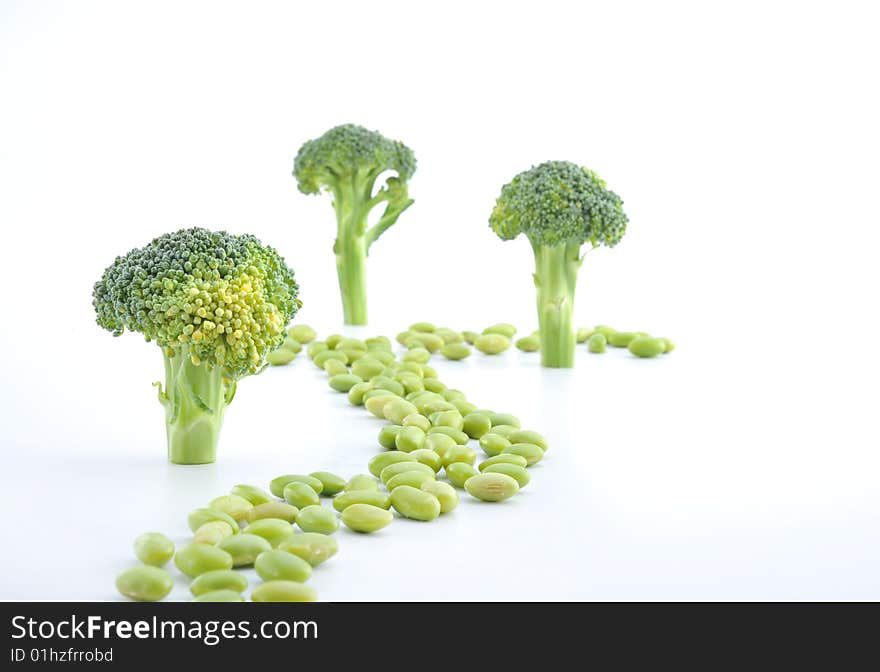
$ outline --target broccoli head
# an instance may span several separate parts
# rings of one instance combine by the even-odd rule
[[[401,142],[391,140],[378,133],[356,125],[347,124],[330,129],[321,136],[302,145],[294,161],[293,174],[302,193],[314,195],[327,190],[332,196],[337,222],[337,234],[334,246],[345,324],[363,325],[367,323],[366,277],[366,260],[370,247],[398,218],[413,202],[408,193],[408,182],[417,168],[414,153]],[[368,218],[372,210],[382,204],[384,208],[376,223],[368,228]],[[393,173],[377,188],[377,181],[380,175],[389,171]]]
[[[510,240],[522,233],[530,240],[535,256],[535,279],[543,365],[551,367],[572,367],[574,359],[575,334],[572,319],[577,275],[582,262],[582,245],[614,247],[625,233],[628,220],[622,208],[623,202],[595,172],[566,161],[552,161],[543,163],[519,174],[503,187],[490,218],[490,226],[502,240]]]
[[[194,228],[159,236],[147,245],[117,258],[94,286],[93,303],[99,325],[117,337],[126,330],[137,332],[160,347],[165,363],[165,384],[158,383],[160,400],[165,406],[170,460],[180,463],[213,462],[224,410],[233,397],[238,379],[260,372],[265,365],[265,357],[284,340],[286,326],[299,308],[298,289],[293,272],[274,249],[263,245],[256,237]]]

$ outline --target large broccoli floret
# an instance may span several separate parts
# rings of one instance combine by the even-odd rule
[[[390,140],[380,134],[355,125],[348,124],[333,128],[320,137],[305,143],[295,157],[293,174],[297,179],[299,190],[306,194],[318,194],[324,189],[332,194],[337,223],[337,234],[334,246],[345,323],[355,325],[367,324],[366,273],[366,258],[370,247],[398,218],[413,202],[408,193],[408,181],[417,168],[414,153],[401,142]],[[377,222],[368,229],[368,217],[371,211],[382,203],[386,205]],[[385,171],[393,171],[396,175],[389,176],[381,187],[376,190],[376,180]]]
[[[622,208],[622,201],[595,172],[565,161],[551,161],[539,165],[519,174],[503,187],[490,218],[490,226],[501,239],[509,241],[523,232],[532,244],[536,262],[534,278],[537,291],[537,303],[540,332],[542,364],[548,367],[572,367],[574,362],[575,332],[572,319],[577,275],[582,262],[581,249],[586,242],[593,248],[603,245],[613,248],[625,233],[628,220]]]
[[[225,407],[232,401],[238,379],[262,371],[266,356],[284,340],[286,326],[301,305],[293,272],[273,248],[262,245],[256,237],[194,228],[160,236],[146,246],[118,257],[94,286],[93,303],[99,325],[117,337],[127,330],[139,333],[160,347],[165,362],[165,384],[156,383],[166,415],[169,460],[176,463],[193,464],[213,462]]]

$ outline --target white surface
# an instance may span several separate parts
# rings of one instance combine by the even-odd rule
[[[162,413],[150,383],[162,374],[158,353],[133,334],[115,340],[93,325],[90,287],[113,257],[167,230],[193,224],[254,233],[278,248],[297,271],[305,306],[299,318],[326,333],[339,329],[330,200],[298,194],[289,170],[298,145],[335,124],[353,120],[408,142],[421,162],[410,189],[417,202],[376,245],[369,259],[372,333],[393,333],[421,318],[464,330],[503,320],[534,329],[530,250],[524,240],[501,245],[485,223],[500,186],[517,172],[547,158],[567,158],[594,167],[623,198],[632,224],[618,248],[589,253],[580,277],[578,323],[600,322],[672,335],[680,347],[671,357],[643,363],[616,352],[598,358],[581,351],[574,371],[541,371],[535,355],[436,363],[442,378],[480,404],[515,413],[554,443],[522,496],[498,507],[464,501],[456,513],[428,526],[399,520],[375,538],[340,533],[341,553],[314,574],[321,599],[880,599],[880,459],[877,423],[878,153],[877,42],[865,4],[739,3],[728,12],[700,3],[542,3],[540,16],[532,5],[451,3],[431,14],[412,3],[296,4],[3,2],[0,6],[0,220],[4,234],[0,484],[10,551],[0,554],[0,599],[114,599],[113,576],[129,563],[132,537],[153,528],[183,539],[186,513],[238,482],[265,483],[277,473],[329,468],[348,474],[365,470],[380,423],[332,393],[306,359],[243,383],[227,416],[217,465],[184,469],[165,464]]]

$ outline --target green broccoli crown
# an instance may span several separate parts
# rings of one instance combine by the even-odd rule
[[[117,336],[128,330],[138,332],[165,348],[187,347],[194,363],[221,367],[230,378],[235,379],[259,371],[266,355],[283,341],[285,327],[300,307],[294,274],[274,248],[263,245],[256,237],[192,228],[160,236],[145,246],[118,257],[94,286],[93,301],[99,325]]]
[[[317,194],[323,186],[333,186],[343,179],[352,178],[375,179],[382,171],[391,170],[397,172],[400,181],[405,182],[417,170],[414,152],[401,142],[391,140],[378,133],[354,124],[345,124],[331,129],[318,138],[304,143],[295,158],[293,174],[297,180],[300,191],[306,194]]]
[[[612,247],[617,244],[625,232],[628,219],[622,208],[623,203],[619,196],[606,188],[606,184],[595,172],[566,161],[549,161],[536,166],[515,176],[512,181],[504,185],[490,218],[490,226],[501,239],[509,240],[524,232],[533,245],[546,246],[589,243],[594,247],[601,245]]]

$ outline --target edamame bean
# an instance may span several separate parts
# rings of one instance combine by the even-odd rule
[[[403,374],[398,374],[398,381],[403,385],[407,395],[424,390],[424,386],[420,377],[414,374],[405,373]]]
[[[471,439],[479,439],[490,430],[492,425],[491,420],[487,414],[475,412],[473,412],[463,417],[462,429]]]
[[[211,602],[215,603],[220,602],[243,602],[244,600],[243,596],[239,593],[233,590],[218,590],[201,594],[193,599],[193,602]]]
[[[671,339],[667,338],[660,339],[664,342],[664,353],[669,353],[675,350],[675,343]]]
[[[436,413],[453,410],[458,410],[451,403],[441,398],[420,398],[416,404],[418,411],[423,415],[429,416]]]
[[[463,488],[466,481],[479,473],[472,465],[462,462],[447,464],[445,471],[447,478],[454,487],[459,488]]]
[[[252,591],[251,598],[253,602],[312,602],[317,600],[317,594],[314,589],[307,585],[292,581],[285,581],[280,580],[265,582]]]
[[[477,410],[477,406],[471,403],[464,399],[454,399],[449,402],[459,411],[459,413],[464,417]]]
[[[491,432],[483,435],[479,440],[480,446],[482,449],[488,456],[493,457],[500,454],[504,449],[511,445],[511,443],[505,436]]]
[[[426,433],[430,429],[431,425],[428,419],[417,412],[407,415],[403,420],[403,426],[412,426],[417,427]]]
[[[520,429],[519,427],[512,425],[495,425],[489,432],[500,435],[508,439],[512,434]]]
[[[337,350],[349,350],[366,352],[367,346],[365,342],[359,339],[348,337],[340,340],[336,347]]]
[[[469,346],[464,343],[458,342],[454,343],[449,343],[443,346],[440,353],[448,360],[457,361],[462,360],[468,357],[472,354]]]
[[[204,524],[200,527],[196,531],[193,537],[193,543],[204,543],[212,545],[218,544],[223,538],[233,535],[234,531],[227,522],[218,520],[209,522]]]
[[[243,520],[248,511],[254,507],[249,501],[237,495],[223,495],[212,500],[209,504],[209,508],[225,512],[237,522]]]
[[[326,351],[329,349],[325,341],[314,341],[309,343],[307,349],[307,356],[313,361],[316,356],[322,352]]]
[[[484,354],[491,355],[496,355],[502,353],[510,347],[510,340],[506,337],[500,334],[482,334],[474,341],[474,347]]]
[[[442,462],[443,456],[450,450],[458,446],[455,440],[446,434],[440,433],[429,433],[426,437],[423,449],[430,450],[438,455]]]
[[[364,405],[367,411],[376,417],[384,420],[384,406],[397,397],[386,390],[377,390],[374,382],[374,389],[369,392],[365,397]],[[373,395],[374,392],[378,392],[378,394]]]
[[[340,361],[342,364],[347,365],[349,361],[347,355],[340,351],[329,349],[318,353],[313,359],[314,364],[319,368],[323,369],[326,362],[332,359]]]
[[[391,464],[398,462],[410,462],[414,460],[410,455],[401,451],[388,451],[390,452],[381,453],[375,456],[369,461],[368,466],[370,473],[377,477],[379,477],[383,469]]]
[[[192,532],[196,532],[200,527],[206,523],[219,520],[227,523],[235,535],[239,532],[239,527],[236,521],[226,513],[212,508],[197,508],[191,512],[188,517],[188,524]]]
[[[261,488],[252,485],[242,484],[238,484],[233,487],[230,494],[244,498],[254,506],[272,501],[271,495]]]
[[[366,490],[354,490],[341,493],[332,500],[333,506],[337,511],[341,512],[353,504],[367,504],[381,508],[386,509],[390,508],[390,498],[388,494],[383,492]]]
[[[510,339],[514,336],[517,330],[515,326],[507,323],[498,323],[485,328],[482,333],[484,335],[498,334]]]
[[[598,325],[594,327],[594,333],[601,333],[607,340],[612,334],[616,333],[616,329],[613,328],[606,325]]]
[[[371,356],[365,356],[354,362],[351,367],[351,373],[361,377],[364,380],[369,380],[381,374],[385,367],[384,363]]]
[[[221,569],[203,573],[194,579],[190,585],[190,592],[195,596],[219,590],[230,590],[239,593],[243,592],[247,589],[248,581],[244,574],[228,569]]]
[[[394,449],[397,435],[403,428],[401,425],[393,424],[391,425],[386,425],[381,428],[378,434],[378,442],[381,447],[388,449]]]
[[[464,338],[462,334],[451,329],[445,328],[438,328],[434,333],[441,338],[445,344],[462,343],[464,342]]]
[[[165,535],[157,532],[145,533],[137,537],[134,543],[134,551],[135,555],[142,563],[159,567],[163,566],[173,557],[175,549],[173,542]]]
[[[428,433],[429,435],[436,434],[443,434],[453,439],[453,441],[459,445],[466,445],[470,439],[463,431],[455,429],[454,427],[440,426],[436,426],[431,428]]]
[[[484,473],[473,476],[465,482],[464,487],[471,496],[486,502],[498,502],[510,498],[519,491],[519,485],[513,477],[502,473]]]
[[[408,340],[407,345],[408,347],[416,342],[430,353],[436,352],[445,346],[442,338],[434,334],[426,333],[415,333],[412,338]],[[409,360],[413,362],[418,360]]]
[[[429,322],[417,322],[409,326],[409,331],[414,332],[433,333],[436,329],[435,325]]]
[[[323,483],[318,479],[311,476],[300,474],[286,474],[273,479],[270,483],[270,490],[276,497],[283,497],[283,493],[284,489],[289,483],[296,482],[304,483],[310,487],[319,495],[323,492]]]
[[[299,533],[290,537],[279,545],[279,549],[293,554],[305,560],[313,567],[317,566],[336,554],[338,550],[338,545],[335,539],[329,536],[317,533]]]
[[[408,462],[400,462],[390,465],[382,470],[380,477],[381,481],[386,485],[390,479],[400,474],[411,471],[422,473],[428,475],[432,475],[435,473],[432,468],[417,461],[413,457],[413,460]]]
[[[318,471],[308,474],[312,477],[317,479],[321,482],[323,487],[321,493],[322,496],[331,497],[344,490],[346,483],[345,479],[333,473],[325,471]]]
[[[193,543],[177,551],[174,558],[174,562],[177,568],[186,575],[193,578],[212,570],[231,569],[233,565],[233,559],[230,554],[217,546],[199,543]]]
[[[331,388],[338,392],[345,393],[349,392],[354,385],[364,382],[362,378],[354,374],[348,373],[341,373],[330,377],[328,383]]]
[[[459,496],[453,487],[447,483],[434,480],[429,480],[424,482],[420,485],[420,489],[433,495],[437,498],[440,503],[440,514],[447,513],[455,509],[459,501]]]
[[[355,385],[348,391],[348,401],[353,405],[359,406],[364,404],[364,398],[365,394],[373,389],[373,386],[371,382],[363,382]]]
[[[245,532],[240,534],[225,538],[218,544],[217,548],[225,551],[232,556],[233,566],[236,567],[252,565],[254,561],[259,554],[272,548],[271,543],[261,536]]]
[[[288,350],[298,355],[302,350],[303,346],[300,342],[293,338],[288,335],[284,340],[281,347],[286,350]]]
[[[319,504],[319,497],[313,488],[306,483],[297,481],[291,481],[284,488],[283,495],[286,502],[300,509],[300,515],[303,508],[312,505]]]
[[[522,455],[506,454],[501,453],[479,463],[479,470],[482,471],[491,466],[498,464],[511,464],[525,468],[528,463],[525,457],[520,456]]]
[[[516,480],[520,489],[524,488],[530,481],[530,475],[524,467],[513,464],[503,463],[497,463],[481,470],[482,473],[499,473],[508,475]]]
[[[433,494],[418,489],[409,485],[402,485],[391,492],[391,502],[394,509],[401,515],[407,518],[424,522],[428,522],[437,518],[440,513],[440,502]]]
[[[356,532],[365,533],[373,533],[385,527],[393,521],[393,514],[388,510],[365,503],[357,503],[345,508],[341,514],[342,522],[350,529]]]
[[[628,350],[634,355],[641,358],[651,358],[664,353],[666,348],[666,344],[664,340],[645,335],[639,335],[632,339],[628,344]]]
[[[518,429],[521,425],[520,420],[514,415],[506,413],[493,413],[488,414],[494,428],[495,427],[501,425],[507,425],[512,426]]]
[[[474,465],[476,458],[476,454],[474,450],[467,446],[461,446],[457,445],[447,451],[442,455],[442,460],[444,467],[454,463],[466,463],[470,465]]]
[[[529,467],[541,460],[543,456],[543,452],[539,446],[529,443],[515,443],[502,450],[502,453],[509,454],[520,455],[526,459]]]
[[[449,427],[458,431],[461,431],[463,427],[463,418],[460,412],[456,409],[454,410],[442,411],[437,413],[434,417],[432,423],[436,427]]]
[[[429,467],[436,473],[442,468],[442,460],[438,454],[432,450],[425,448],[413,451],[409,455],[416,460],[416,461]]]
[[[346,485],[345,491],[357,491],[364,490],[376,492],[379,491],[379,483],[368,475],[364,474],[358,474],[351,478]]]
[[[390,478],[386,484],[387,489],[391,492],[398,487],[406,485],[418,488],[425,480],[436,480],[436,474],[430,469],[430,474],[418,471],[407,471],[396,475]]]
[[[391,351],[391,342],[386,336],[376,336],[365,339],[365,344],[368,350],[382,350]]]
[[[518,349],[524,352],[536,352],[540,350],[540,341],[538,337],[532,336],[526,336],[517,340],[515,344]]]
[[[126,569],[118,575],[115,582],[118,591],[124,596],[134,600],[151,602],[160,601],[169,594],[173,586],[173,580],[169,573],[158,567],[151,565],[142,565]]]
[[[404,362],[410,361],[424,364],[430,360],[431,352],[424,347],[413,347],[404,354],[402,358]]]
[[[338,345],[342,342],[345,337],[341,334],[330,334],[325,340],[327,344],[330,349],[334,349],[338,348]]]
[[[587,341],[593,334],[593,330],[589,328],[581,327],[576,330],[576,343],[583,343]]]
[[[395,446],[399,452],[411,452],[423,448],[425,442],[426,434],[420,428],[413,426],[407,426],[400,430],[395,438]]]
[[[615,347],[628,347],[631,341],[641,334],[638,332],[616,332],[607,336],[607,344]]]
[[[390,377],[385,375],[375,377],[372,381],[375,389],[387,391],[395,397],[403,397],[405,393],[405,389],[402,384]]]
[[[599,354],[606,352],[607,339],[604,333],[596,332],[591,335],[587,342],[587,348],[590,353]]]
[[[338,520],[334,512],[319,505],[313,505],[301,509],[296,521],[297,526],[304,532],[319,533],[327,535],[332,534],[338,529]]]
[[[442,391],[447,386],[435,378],[431,378],[423,375],[423,383],[425,390],[436,393]]]
[[[472,345],[476,342],[475,341],[479,336],[478,332],[470,331],[462,331],[462,336],[466,342]]]
[[[542,435],[537,432],[529,430],[524,430],[520,429],[510,434],[507,438],[512,443],[529,443],[537,445],[545,452],[549,448],[546,440]]]
[[[289,336],[293,338],[299,342],[304,344],[309,343],[315,339],[317,335],[313,328],[307,325],[301,324],[303,325],[294,325],[288,328],[287,332]]]
[[[386,419],[397,425],[401,425],[404,418],[413,413],[417,413],[417,409],[414,404],[401,398],[397,398],[388,402],[383,408],[383,413]]]
[[[290,522],[280,519],[264,518],[255,521],[251,523],[245,528],[244,532],[262,537],[268,541],[273,548],[278,546],[282,541],[294,533],[294,530]]]
[[[337,359],[328,359],[322,367],[329,377],[333,377],[337,375],[348,374],[349,370],[347,366]]]
[[[248,512],[247,519],[250,522],[262,519],[272,518],[284,520],[289,523],[294,522],[299,509],[285,502],[272,501],[262,504],[256,505],[253,509]]]
[[[312,568],[310,564],[298,556],[283,550],[274,549],[261,553],[255,560],[254,567],[257,574],[263,581],[286,580],[300,582],[306,582],[312,575]]]
[[[286,348],[282,347],[269,353],[266,357],[266,361],[273,366],[283,366],[291,363],[296,357],[298,353]]]

